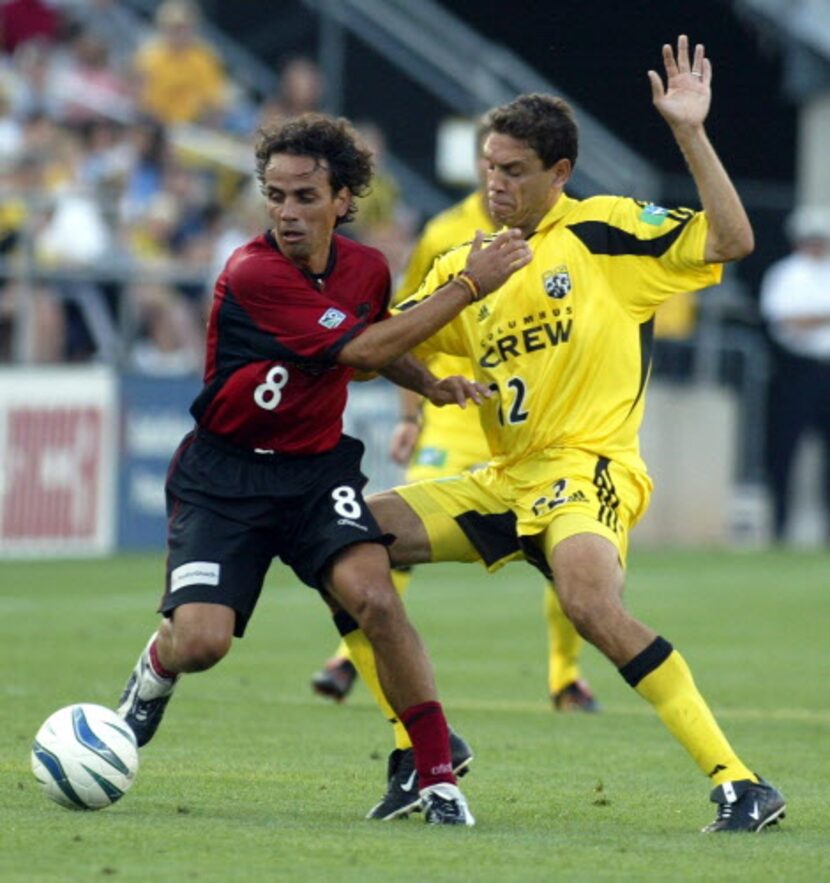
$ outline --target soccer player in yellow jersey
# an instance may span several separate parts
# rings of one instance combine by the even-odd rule
[[[483,465],[491,455],[475,408],[436,408],[413,393],[400,390],[402,416],[392,436],[391,455],[401,465],[408,465],[406,480],[412,481],[453,476],[467,469]],[[493,233],[496,228],[487,211],[484,187],[485,167],[480,153],[486,131],[482,125],[478,133],[478,162],[482,187],[428,222],[411,256],[398,289],[398,302],[417,290],[436,258],[453,247],[471,239],[477,230]],[[549,641],[548,688],[554,708],[564,711],[597,711],[598,705],[587,683],[581,676],[577,660],[583,641],[563,612],[554,588],[548,583],[544,601]],[[341,702],[348,695],[357,676],[346,642],[342,640],[334,654],[312,678],[313,690]],[[430,369],[438,376],[471,375],[472,367],[466,358],[437,353],[429,359]],[[408,570],[397,570],[392,577],[401,594],[405,591],[410,578]],[[396,749],[405,751],[410,745],[402,726],[396,736]],[[381,815],[397,808],[391,800],[376,809]]]
[[[484,469],[464,473],[454,479],[406,485],[374,496],[369,503],[382,529],[397,536],[389,551],[396,566],[434,561],[481,561],[491,569],[520,556],[552,575],[562,606],[580,633],[616,666],[624,680],[648,702],[712,784],[711,798],[717,806],[717,817],[703,831],[759,831],[783,817],[786,803],[778,790],[755,774],[734,751],[697,688],[684,658],[666,639],[633,617],[622,604],[628,533],[646,510],[652,486],[639,452],[638,433],[644,409],[655,307],[676,292],[703,288],[720,281],[723,263],[744,257],[755,247],[752,229],[738,194],[707,137],[704,124],[710,108],[712,68],[701,44],[690,54],[687,36],[679,36],[676,51],[668,44],[662,50],[666,80],[649,70],[653,101],[681,150],[697,189],[703,211],[667,209],[621,197],[600,196],[578,201],[563,193],[577,157],[577,129],[567,103],[547,95],[524,95],[489,113],[486,146],[488,211],[499,223],[522,230],[535,256],[482,304],[473,303],[420,348],[421,355],[439,351],[471,358],[477,380],[496,392],[480,406],[481,421],[494,457]],[[470,245],[453,250],[437,261],[416,295],[397,309],[406,310],[452,279],[474,292],[477,281],[463,271]],[[348,635],[359,670],[366,654],[358,653],[360,631]]]

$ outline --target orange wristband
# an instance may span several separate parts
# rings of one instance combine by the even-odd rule
[[[469,291],[471,298],[471,303],[480,300],[482,296],[480,286],[475,277],[466,270],[462,270],[452,281],[457,282],[464,286]]]

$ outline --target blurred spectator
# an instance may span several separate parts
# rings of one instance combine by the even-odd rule
[[[109,54],[120,69],[125,69],[132,55],[136,39],[136,15],[119,0],[81,0],[81,2],[73,3],[69,12],[70,17],[85,33],[90,35],[106,46]]]
[[[60,14],[52,5],[41,0],[6,0],[0,7],[0,42],[4,51],[11,54],[28,41],[36,39],[48,41],[57,38],[61,28],[62,20]]]
[[[386,166],[386,138],[380,127],[372,122],[363,122],[355,126],[364,144],[371,151],[374,168],[374,174],[372,186],[369,192],[359,200],[359,210],[352,225],[352,231],[356,238],[362,239],[362,233],[375,226],[385,225],[395,220],[402,207],[400,196],[400,188],[397,182]]]
[[[773,344],[773,374],[770,391],[767,449],[768,476],[774,505],[774,530],[778,540],[785,539],[792,501],[791,488],[792,469],[799,442],[809,428],[819,433],[824,452],[824,470],[822,492],[826,512],[830,513],[830,208],[803,207],[788,218],[787,233],[792,245],[791,254],[770,266],[762,281],[760,306]]]
[[[277,94],[264,102],[261,108],[260,116],[261,124],[268,124],[276,117],[294,117],[306,112],[318,111],[322,109],[325,90],[325,82],[323,74],[318,65],[310,58],[303,56],[292,56],[286,60],[281,69]]]
[[[91,188],[96,196],[104,200],[108,209],[112,211],[112,201],[121,191],[133,161],[131,149],[122,126],[103,118],[90,121],[79,128],[78,133],[80,144],[77,171],[78,180]]]
[[[0,291],[0,362],[10,361],[14,355],[14,338],[18,333],[25,338],[26,355],[36,363],[55,363],[64,358],[65,314],[63,307],[46,286],[27,279],[28,274],[17,272],[30,256],[26,254],[27,244],[24,234],[33,235],[40,223],[37,202],[46,188],[45,173],[47,166],[42,156],[32,152],[23,152],[0,175]]]
[[[55,70],[58,65],[58,54],[46,43],[34,39],[20,48],[14,55],[4,73],[5,84],[14,116],[21,121],[33,116],[45,116],[53,120],[62,119],[62,98],[56,86]]]
[[[199,369],[204,342],[203,292],[205,287],[204,270],[209,260],[210,248],[202,245],[202,237],[209,238],[208,225],[211,214],[204,202],[205,195],[196,174],[173,165],[168,171],[162,189],[151,198],[144,212],[133,220],[127,228],[128,254],[142,266],[173,274],[176,281],[139,281],[129,287],[127,296],[137,336],[131,348],[130,362],[135,369],[155,375],[192,373]]]
[[[371,151],[375,170],[371,190],[359,200],[359,210],[348,234],[366,244],[381,250],[389,262],[391,274],[396,285],[405,267],[415,239],[416,215],[402,200],[400,186],[386,166],[386,138],[381,128],[373,122],[363,122],[356,127],[365,145]]]
[[[158,8],[155,19],[160,33],[137,50],[134,59],[134,68],[140,80],[139,93],[140,106],[148,114],[165,124],[186,123],[219,123],[229,94],[229,85],[220,59],[213,49],[200,39],[197,33],[200,16],[198,6],[186,0],[166,0]]]
[[[128,147],[130,154],[130,161],[123,188],[119,209],[122,221],[129,223],[143,213],[153,198],[162,190],[167,166],[171,160],[169,147],[164,126],[152,119],[145,119],[131,126],[127,134]]]
[[[89,33],[80,31],[72,39],[69,52],[56,80],[55,89],[60,102],[62,118],[69,124],[79,124],[102,118],[120,121],[125,124],[133,119],[134,105],[126,78],[110,62],[107,46],[100,39]]]
[[[210,246],[210,252],[205,264],[209,269],[206,289],[204,293],[206,300],[205,306],[209,309],[215,279],[219,275],[232,251],[256,235],[265,231],[270,223],[262,201],[262,196],[253,176],[239,191],[233,201],[221,215],[216,217],[212,229],[213,236]]]
[[[137,311],[139,320],[138,335],[130,354],[129,364],[136,370],[142,373],[159,376],[179,375],[197,373],[201,366],[204,340],[193,320],[192,312],[189,305],[167,285],[143,283],[134,287],[131,293],[133,305]]]
[[[24,138],[22,126],[12,113],[9,97],[5,90],[0,86],[0,166],[14,159],[21,150]]]

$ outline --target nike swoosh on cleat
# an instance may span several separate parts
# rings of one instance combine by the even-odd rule
[[[400,785],[401,790],[405,792],[409,792],[413,789],[417,775],[417,771],[413,771],[405,782]]]
[[[760,813],[758,803],[756,800],[753,805],[753,808],[748,814],[753,820],[758,821],[760,818]]]

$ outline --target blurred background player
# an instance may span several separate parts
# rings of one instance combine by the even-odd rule
[[[401,416],[391,438],[390,455],[400,465],[408,465],[406,480],[410,482],[452,476],[484,464],[492,457],[480,423],[477,407],[438,409],[410,391],[401,390]],[[483,120],[476,132],[476,168],[481,187],[428,222],[410,258],[397,293],[396,300],[401,302],[417,290],[437,257],[457,245],[471,240],[477,231],[494,232],[497,226],[488,214],[484,184],[487,168],[480,152],[487,132]],[[554,708],[561,711],[597,711],[599,706],[580,670],[578,661],[583,641],[563,612],[555,591],[549,583],[544,594],[544,607],[549,641],[548,688]],[[334,654],[311,680],[312,688],[321,695],[342,701],[353,687],[357,674],[345,642],[341,641]],[[429,361],[430,369],[439,376],[451,374],[472,376],[472,367],[466,358],[438,354]],[[393,579],[399,592],[404,594],[411,578],[409,570],[394,570]],[[403,750],[411,748],[402,726],[396,733],[396,749]]]

